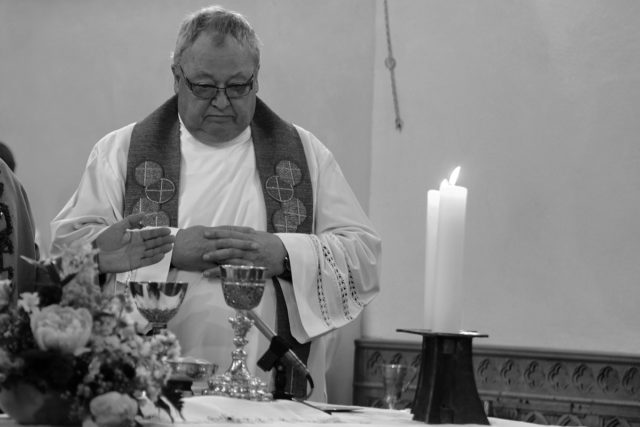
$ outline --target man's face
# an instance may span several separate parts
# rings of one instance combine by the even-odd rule
[[[227,35],[222,44],[212,34],[202,33],[191,46],[183,52],[180,63],[172,66],[174,77],[174,90],[178,95],[178,111],[184,124],[191,134],[203,143],[214,144],[228,141],[239,135],[250,123],[254,114],[258,84],[257,80],[258,67],[249,49]],[[246,84],[253,80],[253,87],[246,95],[238,97],[228,97],[222,89],[212,98],[204,99],[193,94],[202,85],[224,87]],[[189,86],[197,89],[192,91]]]

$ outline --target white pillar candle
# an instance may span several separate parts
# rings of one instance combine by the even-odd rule
[[[460,170],[459,166],[453,172],[449,180],[443,181],[440,187],[437,214],[437,231],[435,231],[435,253],[434,268],[426,267],[432,271],[427,272],[427,281],[433,280],[429,293],[433,293],[433,301],[431,305],[433,313],[431,328],[434,332],[441,332],[456,333],[460,332],[462,320],[463,276],[463,260],[466,210],[467,188],[455,185]],[[433,278],[429,279],[432,274]]]
[[[439,212],[440,194],[439,190],[428,190],[427,195],[426,230],[425,275],[424,304],[424,329],[429,329],[433,330],[434,326],[435,290],[435,271],[437,247],[438,216]]]

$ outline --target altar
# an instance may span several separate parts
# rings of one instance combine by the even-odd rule
[[[191,427],[222,426],[230,425],[239,426],[254,426],[267,427],[289,425],[308,427],[315,427],[319,425],[336,424],[345,427],[366,425],[370,427],[424,425],[423,422],[413,420],[409,410],[393,410],[367,407],[324,404],[313,402],[302,403],[293,401],[283,400],[268,402],[256,402],[217,396],[195,396],[184,399],[183,419],[176,417],[173,423],[168,419],[142,420],[141,425],[152,427],[187,426]],[[534,427],[536,424],[497,418],[489,418],[490,425],[497,427]],[[18,424],[3,414],[0,419],[0,427],[18,427]],[[441,427],[454,426],[440,423]]]

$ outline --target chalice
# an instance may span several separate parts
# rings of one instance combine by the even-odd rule
[[[407,390],[417,370],[415,367],[401,364],[384,364],[382,367],[382,374],[384,394],[383,400],[386,408],[391,409],[396,409],[397,404],[399,401],[403,392]]]
[[[255,308],[261,300],[264,291],[266,268],[246,265],[220,265],[222,290],[226,304],[236,310],[234,316],[228,318],[234,332],[233,344],[235,348],[232,352],[232,363],[226,372],[210,379],[207,394],[218,395],[250,400],[271,400],[271,396],[267,389],[267,385],[260,379],[252,375],[247,367],[246,360],[247,354],[244,348],[248,342],[246,336],[254,322],[246,315],[246,311]]]
[[[167,323],[173,318],[178,311],[184,299],[189,284],[185,282],[163,282],[141,281],[129,281],[128,284],[130,294],[139,312],[149,323],[151,327],[151,334],[155,334],[167,328]]]

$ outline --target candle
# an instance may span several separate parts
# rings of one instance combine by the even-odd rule
[[[429,305],[425,305],[425,310],[431,311],[428,329],[438,332],[458,333],[461,329],[462,315],[462,279],[467,189],[456,185],[460,170],[458,166],[452,173],[449,179],[442,182],[433,203],[428,203],[428,210],[437,212],[427,213],[427,259],[425,285],[425,297],[433,298]],[[434,216],[438,226],[433,226]],[[425,321],[429,318],[425,315]]]
[[[435,275],[436,251],[440,194],[439,190],[428,190],[427,195],[426,235],[425,272],[424,314],[424,329],[433,329],[433,324],[434,320],[433,316],[435,304]]]

